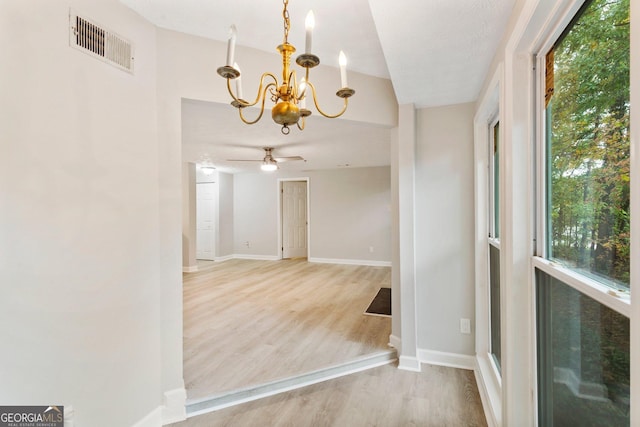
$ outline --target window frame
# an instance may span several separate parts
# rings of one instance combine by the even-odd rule
[[[542,252],[537,251],[539,230],[536,226],[540,206],[537,202],[537,154],[540,112],[537,90],[539,68],[535,55],[543,50],[546,42],[557,38],[582,4],[582,0],[564,0],[552,1],[525,0],[514,16],[504,46],[504,54],[498,52],[492,74],[487,77],[477,102],[474,120],[475,223],[476,341],[476,377],[489,425],[538,425],[537,391],[537,343],[535,270],[532,260]],[[501,182],[502,186],[501,219],[502,226],[501,275],[503,282],[503,313],[508,322],[503,322],[503,357],[505,361],[502,372],[506,392],[492,374],[486,355],[486,267],[487,193],[487,124],[499,106],[503,139]],[[632,187],[631,212],[640,212],[640,193],[635,198],[632,193],[640,191],[640,107],[640,76],[640,25],[631,25],[631,183]],[[631,218],[631,289],[640,289],[640,255],[640,218],[639,214]],[[631,298],[631,360],[640,359],[640,298]],[[631,369],[631,402],[640,402],[640,369]],[[640,2],[631,1],[631,21],[640,22]],[[631,426],[640,423],[640,405],[631,405]]]
[[[496,145],[495,136],[495,128],[500,122],[500,118],[497,112],[489,123],[488,130],[488,140],[489,144],[488,151],[488,165],[489,169],[488,176],[488,193],[489,197],[488,204],[488,235],[489,243],[500,250],[500,230],[496,228],[496,213],[498,220],[498,227],[500,217],[498,205],[498,212],[496,212],[496,196],[495,167],[496,167],[494,154]],[[498,150],[500,155],[501,128],[498,127],[499,136],[498,139]],[[500,200],[500,193],[498,188],[498,203]],[[499,169],[499,161],[498,166]]]
[[[546,258],[547,254],[547,178],[546,174],[547,148],[547,114],[545,104],[545,84],[546,58],[547,54],[587,0],[569,0],[561,13],[558,9],[554,13],[557,17],[540,35],[532,51],[534,96],[532,101],[534,126],[533,144],[532,185],[531,190],[534,203],[534,209],[532,223],[533,251],[530,264],[531,304],[534,316],[532,326],[533,353],[532,369],[535,380],[531,383],[534,400],[533,416],[535,426],[540,424],[539,414],[538,353],[538,316],[540,312],[536,296],[538,291],[536,279],[536,268],[568,286],[626,317],[630,319],[630,357],[632,361],[640,352],[640,339],[637,326],[640,319],[640,301],[634,301],[631,294],[634,288],[639,289],[640,257],[631,255],[629,293],[623,293]],[[632,106],[630,116],[630,168],[631,172],[630,193],[631,225],[630,247],[632,255],[640,252],[640,193],[635,195],[640,187],[640,147],[639,128],[633,124],[639,124],[640,114]],[[630,91],[631,105],[640,105],[638,91],[633,85],[634,79],[640,77],[640,43],[634,41],[634,28],[639,27],[631,25]],[[640,391],[634,391],[640,384],[638,369],[632,369],[630,374],[631,402],[640,397]],[[630,1],[630,20],[635,21],[640,20],[640,5]],[[640,417],[640,409],[630,404],[630,420],[632,426]],[[640,30],[635,29],[635,38],[640,34]]]
[[[487,323],[488,345],[488,355],[495,377],[502,379],[501,369],[502,361],[498,364],[493,347],[492,303],[491,274],[497,274],[500,281],[500,268],[497,272],[492,272],[491,267],[491,247],[495,248],[498,252],[498,263],[500,259],[499,205],[496,207],[496,183],[498,188],[498,204],[500,201],[500,176],[499,174],[497,184],[495,178],[495,163],[496,137],[495,139],[496,127],[500,122],[499,110],[488,123],[487,131],[488,149],[488,182],[487,215],[488,221],[487,228],[488,232],[487,239],[487,293],[488,325]],[[497,145],[498,151],[500,154],[501,128],[498,127],[498,138]],[[502,319],[502,307],[499,307],[500,319]],[[496,213],[498,218],[498,229],[496,229]],[[502,295],[500,295],[500,306],[502,306]],[[500,349],[500,356],[502,353],[502,349]],[[498,169],[500,156],[498,159]]]
[[[504,121],[502,106],[504,102],[504,85],[503,81],[504,63],[499,63],[494,71],[484,95],[478,100],[474,123],[475,227],[475,288],[476,292],[475,305],[476,328],[475,333],[476,363],[480,381],[478,385],[484,404],[485,412],[490,425],[502,425],[503,407],[503,385],[501,372],[497,368],[490,352],[489,285],[489,227],[490,223],[489,214],[489,142],[490,126],[498,119]],[[501,348],[505,349],[504,324],[501,324]],[[503,289],[501,289],[501,317],[504,317]],[[493,240],[499,250],[500,242]]]

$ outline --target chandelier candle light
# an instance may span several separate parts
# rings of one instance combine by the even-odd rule
[[[235,25],[231,26],[229,34],[227,50],[226,65],[217,69],[217,73],[227,80],[227,86],[229,93],[233,99],[231,105],[238,109],[241,120],[247,124],[255,124],[261,119],[264,112],[266,99],[269,93],[271,101],[275,103],[272,109],[272,117],[274,121],[282,126],[282,134],[289,134],[290,130],[289,126],[296,125],[300,130],[304,130],[305,120],[312,112],[306,108],[307,87],[311,89],[311,93],[315,107],[322,116],[329,118],[338,118],[346,111],[348,104],[348,98],[354,95],[355,91],[348,87],[346,67],[347,61],[344,52],[340,51],[339,60],[342,89],[337,91],[336,95],[344,100],[344,106],[338,114],[333,115],[327,114],[319,107],[315,87],[309,80],[310,69],[320,64],[320,59],[312,53],[312,34],[315,23],[313,12],[309,11],[305,20],[305,53],[296,58],[296,63],[305,69],[305,75],[298,84],[295,70],[290,70],[291,55],[296,51],[295,47],[287,42],[290,28],[290,20],[287,8],[289,0],[283,0],[284,40],[277,48],[283,58],[282,83],[279,83],[277,77],[271,73],[263,73],[260,79],[257,97],[252,103],[243,99],[240,68],[234,60],[237,31]],[[252,121],[246,119],[243,114],[243,108],[254,106],[260,102],[260,112],[256,119]],[[231,80],[235,80],[236,86],[235,95],[232,89]]]

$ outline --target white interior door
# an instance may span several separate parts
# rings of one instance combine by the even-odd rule
[[[204,260],[215,260],[215,183],[197,183],[196,206],[196,258]]]
[[[282,181],[282,242],[283,258],[290,258],[307,257],[307,181]]]

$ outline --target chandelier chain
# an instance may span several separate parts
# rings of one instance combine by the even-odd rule
[[[288,0],[283,0],[284,7],[283,11],[284,27],[284,44],[288,44],[288,38],[290,27],[290,18],[289,13],[287,9],[288,4]]]

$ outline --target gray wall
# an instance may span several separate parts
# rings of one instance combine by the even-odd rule
[[[343,169],[297,173],[280,171],[274,174],[256,173],[234,174],[234,250],[237,255],[278,257],[278,178],[309,178],[310,219],[310,258],[316,258],[389,263],[391,259],[391,248],[390,171],[389,167]]]
[[[417,289],[418,325],[418,348],[469,355],[474,354],[474,334],[460,334],[459,323],[460,317],[474,320],[474,242],[473,131],[474,103],[417,110],[416,191],[416,284]]]
[[[390,167],[380,167],[376,168],[342,169],[315,173],[310,186],[312,223],[311,232],[311,256],[315,258],[366,260],[391,262]]]
[[[234,253],[241,255],[266,256],[276,256],[278,243],[277,236],[277,174],[255,173],[242,173],[234,175],[234,202],[233,206]]]
[[[230,174],[219,172],[218,177],[218,229],[217,238],[216,257],[227,257],[233,255],[234,249],[234,176]]]

